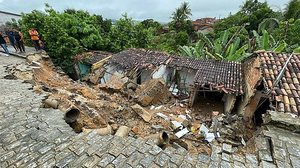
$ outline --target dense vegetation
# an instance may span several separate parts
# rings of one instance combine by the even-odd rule
[[[7,24],[12,27],[19,26],[21,30],[26,36],[27,44],[30,44],[28,33],[29,28],[37,28],[46,44],[47,51],[57,65],[61,66],[68,73],[72,73],[73,56],[86,50],[100,50],[114,52],[118,52],[127,48],[135,47],[138,48],[149,48],[183,55],[203,59],[223,59],[240,61],[254,51],[259,49],[270,50],[280,52],[288,52],[299,51],[300,33],[300,0],[291,0],[283,12],[275,11],[265,2],[259,2],[256,0],[246,0],[238,12],[220,20],[214,26],[214,31],[208,34],[203,34],[198,32],[194,32],[190,18],[192,14],[189,4],[185,2],[172,13],[170,22],[164,25],[152,19],[148,19],[141,22],[136,22],[125,14],[113,24],[111,20],[108,20],[99,15],[92,15],[85,11],[69,9],[62,12],[57,12],[47,4],[44,12],[34,10],[31,13],[23,14],[19,25],[15,21]]]

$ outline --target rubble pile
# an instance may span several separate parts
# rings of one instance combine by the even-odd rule
[[[226,116],[216,111],[214,111],[210,117],[199,115],[197,110],[188,107],[188,102],[184,101],[179,101],[171,97],[167,87],[161,79],[151,79],[138,86],[125,77],[115,74],[104,84],[94,85],[90,86],[86,83],[74,81],[61,71],[55,67],[45,52],[28,56],[26,64],[15,65],[8,68],[12,78],[17,78],[29,81],[34,85],[33,89],[37,92],[45,95],[44,107],[57,108],[64,112],[66,122],[77,132],[88,132],[96,128],[98,135],[114,134],[121,137],[131,136],[135,137],[148,138],[155,137],[157,144],[163,147],[167,145],[181,146],[187,149],[191,152],[201,152],[210,153],[210,144],[214,142],[224,142],[235,147],[239,147],[244,145],[244,134],[245,132],[241,118],[235,115],[231,116]]]
[[[147,106],[155,104],[163,104],[170,100],[171,95],[163,80],[159,79],[153,79],[145,82],[137,88],[136,95],[137,102],[143,106]]]

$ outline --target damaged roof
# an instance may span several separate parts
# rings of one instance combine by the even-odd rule
[[[109,62],[111,63],[115,63],[120,65],[124,68],[128,70],[129,69],[131,69],[137,66],[146,67],[148,67],[152,65],[155,66],[160,66],[160,65],[165,63],[169,57],[170,56],[166,53],[155,51],[143,49],[137,49],[133,48],[118,53],[113,55]]]
[[[196,60],[197,64],[196,64],[198,68],[196,75],[194,79],[194,82],[196,86],[202,86],[209,85],[210,89],[224,91],[222,92],[239,95],[244,93],[243,92],[243,84],[242,71],[241,64],[237,62],[233,62],[209,60]]]
[[[76,58],[75,59],[91,65],[92,65],[98,62],[99,61],[104,60],[102,59],[106,58],[112,54],[112,53],[101,51],[88,51],[90,52],[86,52],[81,54],[76,55]]]
[[[300,116],[300,83],[299,85],[300,77],[300,54],[293,54],[289,63],[288,64],[283,76],[279,82],[278,86],[274,88],[272,92],[275,97],[275,102],[276,102],[275,106],[279,112],[286,112],[293,113]],[[259,56],[261,64],[261,68],[263,76],[269,89],[273,89],[273,84],[276,78],[282,69],[289,58],[290,54],[281,53],[267,52],[260,52],[256,54]]]

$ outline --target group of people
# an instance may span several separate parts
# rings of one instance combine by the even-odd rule
[[[15,52],[19,52],[21,53],[25,52],[24,39],[24,38],[23,34],[19,31],[15,29],[14,29],[7,31],[6,34],[8,38],[10,44],[14,47],[15,51]],[[37,52],[39,50],[40,50],[44,48],[39,34],[37,30],[33,28],[28,31],[28,32],[35,48]],[[4,49],[6,57],[7,56],[9,56],[9,52],[6,41],[3,34],[0,31],[0,44],[3,49]]]

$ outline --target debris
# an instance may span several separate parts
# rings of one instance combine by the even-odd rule
[[[165,128],[160,125],[152,125],[151,128],[158,130],[163,130]]]
[[[167,121],[171,119],[170,118],[162,113],[157,113],[155,114],[161,117]]]
[[[171,121],[172,125],[172,128],[175,130],[179,128],[180,129],[184,128],[183,127],[181,123],[176,121]]]
[[[58,101],[52,98],[49,98],[44,101],[44,102],[47,107],[50,107],[56,109],[58,108],[58,103],[59,105]]]
[[[209,133],[209,131],[207,127],[203,124],[202,123],[199,130],[199,134],[205,137],[205,140],[209,142],[209,143],[213,141],[216,137],[214,133]],[[218,132],[217,134],[218,138],[220,135]]]
[[[149,112],[144,109],[144,108],[137,104],[133,105],[135,106],[131,106],[131,107],[138,115],[142,117],[144,121],[149,122],[151,120],[152,116]]]
[[[153,134],[148,136],[143,139],[148,140],[150,139],[153,140],[155,144],[163,149],[169,144],[170,140],[170,139],[169,135],[165,132],[164,131],[162,132],[157,134]]]
[[[143,106],[147,106],[160,103],[165,103],[170,98],[170,94],[166,87],[166,86],[163,80],[161,79],[152,79],[145,82],[141,85],[138,88],[136,92],[136,98],[137,102]]]
[[[120,126],[116,133],[115,134],[116,136],[123,137],[127,137],[130,130],[130,128],[126,126]]]
[[[140,133],[140,130],[138,126],[135,126],[131,129],[133,133],[138,134]]]
[[[112,133],[112,127],[109,125],[106,126],[108,127],[96,129],[88,129],[83,127],[82,130],[82,132],[87,133],[88,133],[94,130],[96,131],[98,135],[111,135]]]
[[[110,89],[116,91],[122,91],[122,90],[124,86],[128,81],[128,78],[127,77],[123,77],[123,76],[117,73],[116,73],[114,74],[113,74],[111,78],[108,80],[106,84],[101,84],[100,87],[104,89]]]
[[[183,129],[175,134],[176,137],[180,138],[189,132],[190,131],[186,128]]]
[[[115,131],[118,129],[118,124],[111,124],[111,126],[114,132]]]
[[[112,128],[108,123],[107,127],[103,128],[96,129],[97,133],[100,135],[111,135],[112,133]]]

